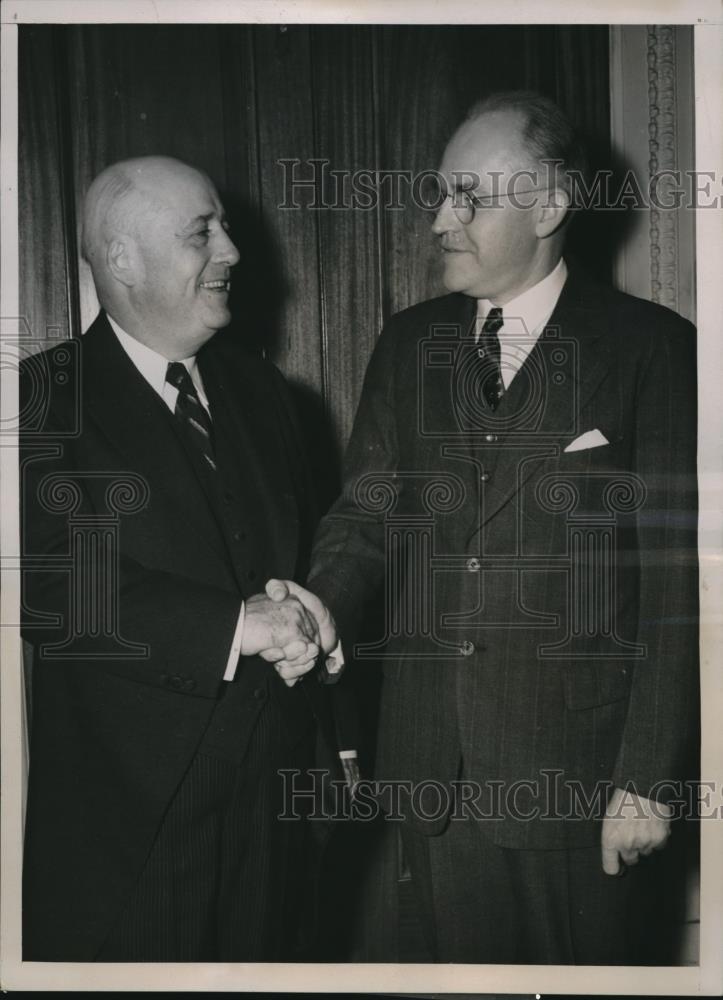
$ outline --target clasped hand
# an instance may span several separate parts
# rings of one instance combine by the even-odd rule
[[[338,644],[334,620],[323,602],[313,594],[292,581],[271,579],[266,585],[265,592],[247,599],[241,651],[243,655],[258,655],[272,664],[288,686],[292,686],[312,668],[322,652],[327,658],[326,669],[333,674],[340,667],[329,655]]]

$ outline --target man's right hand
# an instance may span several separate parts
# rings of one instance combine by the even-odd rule
[[[318,628],[319,643],[325,656],[325,669],[328,675],[340,674],[344,662],[334,620],[328,609],[318,597],[293,581],[287,580],[270,579],[266,585],[266,594],[276,602],[282,602],[293,596],[300,600],[314,620]],[[288,687],[292,686],[314,666],[319,650],[312,657],[309,651],[296,652],[287,647],[283,659],[277,659],[273,665]]]
[[[314,617],[295,596],[290,594],[281,601],[272,600],[265,594],[258,594],[246,600],[241,654],[247,656],[258,654],[268,662],[276,662],[285,658],[295,658],[302,654],[313,662],[319,652],[320,644],[319,628]]]
[[[266,594],[275,601],[283,601],[290,596],[296,597],[304,606],[316,624],[318,631],[317,635],[324,653],[329,655],[339,643],[334,620],[329,610],[317,596],[303,587],[291,580],[284,580],[270,579],[266,585]]]

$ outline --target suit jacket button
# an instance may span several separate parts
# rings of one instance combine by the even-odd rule
[[[192,692],[196,687],[196,682],[193,678],[188,678],[183,681],[182,687],[184,691],[188,692]]]
[[[470,572],[477,572],[480,570],[481,564],[480,560],[476,557],[472,557],[467,560],[466,565],[466,569]]]
[[[263,700],[265,697],[265,692],[263,688],[256,688],[253,692],[253,697],[258,700]]]
[[[182,688],[183,682],[181,677],[177,675],[174,675],[168,678],[167,682],[169,686],[177,690]]]
[[[488,482],[489,481],[491,477],[489,473],[482,473],[480,477],[480,481],[484,483]]]
[[[468,640],[462,643],[459,648],[462,655],[466,656],[470,656],[475,650],[475,644]]]
[[[484,437],[485,442],[489,443],[493,443],[497,441],[497,435],[491,433],[487,433]]]

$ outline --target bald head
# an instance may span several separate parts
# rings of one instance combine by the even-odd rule
[[[162,208],[164,190],[170,179],[185,174],[204,176],[194,168],[174,158],[158,156],[150,156],[123,160],[111,165],[98,174],[89,187],[84,201],[81,251],[92,270],[97,282],[104,268],[106,252],[113,239],[119,236],[131,236],[138,239],[141,220]]]
[[[216,189],[204,172],[170,157],[153,156],[125,160],[112,165],[100,173],[91,184],[84,202],[82,240],[83,255],[91,267],[100,303],[125,331],[172,360],[190,356],[200,345],[230,320],[227,304],[231,268],[238,262],[238,253],[228,235],[224,212]]]
[[[525,90],[516,90],[493,93],[475,103],[468,112],[466,123],[481,130],[492,120],[507,117],[516,124],[514,140],[518,169],[536,169],[540,184],[553,182],[570,191],[575,180],[584,175],[588,165],[585,150],[578,133],[570,120],[556,103],[541,93]],[[551,170],[553,164],[557,165],[557,169]]]

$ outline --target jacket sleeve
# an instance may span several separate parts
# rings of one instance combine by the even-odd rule
[[[267,363],[270,384],[274,391],[278,402],[281,426],[285,444],[286,457],[294,486],[299,516],[299,551],[295,576],[302,584],[308,576],[312,539],[319,520],[319,501],[309,456],[308,436],[302,433],[298,410],[290,388],[282,373],[272,363]]]
[[[81,461],[76,441],[69,433],[61,410],[49,413],[41,434],[20,432],[22,607],[22,636],[38,650],[45,663],[86,663],[89,669],[98,669],[195,696],[216,698],[220,690],[239,613],[241,595],[166,571],[148,568],[118,549],[103,553],[80,544],[72,559],[69,516],[48,500],[48,476],[58,476],[75,491],[74,510],[102,529],[102,522],[86,484],[92,480]],[[118,643],[108,642],[98,632],[100,622],[115,622],[111,629],[124,640],[146,649],[133,656]],[[93,607],[93,601],[106,600],[114,592],[116,607]],[[114,577],[114,587],[108,588],[108,576]]]
[[[669,783],[690,775],[690,757],[697,747],[699,701],[696,434],[696,356],[694,327],[677,320],[668,327],[655,332],[638,382],[635,470],[645,486],[645,500],[637,514],[637,544],[640,598],[637,641],[646,647],[646,654],[634,669],[628,712],[614,772],[614,785],[663,802],[676,796]]]
[[[309,588],[320,596],[333,613],[341,638],[347,641],[356,637],[365,607],[382,585],[385,571],[385,530],[384,515],[367,509],[359,503],[358,493],[364,476],[375,473],[395,476],[398,466],[394,385],[396,342],[392,323],[378,341],[366,372],[359,405],[343,466],[343,484],[341,496],[322,520],[314,541]]]

